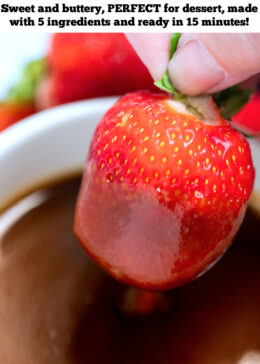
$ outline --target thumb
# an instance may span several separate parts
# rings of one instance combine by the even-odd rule
[[[172,82],[175,87],[184,94],[195,95],[202,93],[209,93],[218,91],[233,85],[246,79],[256,73],[260,72],[260,34],[249,33],[247,34],[211,34],[201,33],[199,34],[185,34],[181,36],[177,49],[169,65],[169,74]]]

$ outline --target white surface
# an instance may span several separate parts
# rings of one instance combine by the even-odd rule
[[[115,102],[116,98],[110,97],[78,102],[57,107],[37,114],[13,126],[0,134],[0,210],[10,203],[15,199],[20,197],[29,191],[44,183],[81,169],[86,157],[92,135],[97,124],[108,108]]]
[[[50,35],[46,34],[34,33],[29,34],[27,33],[0,33],[0,52],[1,56],[0,61],[0,99],[4,98],[9,87],[13,85],[19,76],[25,64],[30,61],[37,59],[44,56],[47,52],[48,40]]]
[[[66,174],[82,168],[84,161],[86,157],[92,135],[96,125],[109,107],[115,102],[116,98],[113,97],[109,98],[102,98],[68,104],[64,106],[57,107],[37,114],[13,126],[0,134],[0,210],[10,203],[14,198],[18,198],[22,195],[45,182],[61,177]],[[258,172],[260,169],[260,144],[254,139],[251,144],[254,163],[257,170],[255,188],[260,189],[260,176]]]

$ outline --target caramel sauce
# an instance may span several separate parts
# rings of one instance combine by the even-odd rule
[[[0,218],[1,240],[0,263],[0,363],[13,364],[68,364],[72,363],[105,364],[245,364],[260,363],[260,258],[259,217],[249,209],[245,220],[233,244],[219,262],[208,272],[196,280],[174,291],[173,304],[165,315],[157,317],[148,317],[144,320],[135,320],[121,313],[118,303],[118,297],[127,288],[111,278],[90,260],[74,236],[72,230],[75,202],[79,187],[79,178],[37,191],[5,212]]]

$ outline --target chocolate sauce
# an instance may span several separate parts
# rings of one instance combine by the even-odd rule
[[[174,297],[172,305],[164,315],[147,317],[143,320],[136,320],[121,312],[119,298],[128,289],[111,278],[90,260],[74,236],[72,230],[75,202],[79,187],[79,178],[36,192],[4,213],[0,218],[1,235],[0,270],[0,363],[17,364],[65,364],[75,363],[102,364],[234,364],[251,364],[260,363],[260,246],[259,229],[260,219],[250,210],[233,244],[221,260],[208,272],[196,280],[168,294]]]

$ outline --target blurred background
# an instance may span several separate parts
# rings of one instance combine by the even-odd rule
[[[70,102],[97,97],[119,95],[142,89],[155,90],[152,77],[131,46],[124,34],[108,33],[74,33],[46,34],[0,33],[0,40],[1,53],[0,70],[0,132],[13,124],[32,114],[48,108]]]
[[[128,92],[136,91],[141,89],[158,90],[153,84],[153,80],[148,71],[126,38],[123,33],[63,33],[55,34],[27,33],[0,33],[0,42],[1,57],[0,66],[0,132],[17,122],[32,114],[51,107],[74,101],[105,96],[122,95]],[[254,81],[254,92],[251,96],[250,102],[239,112],[231,120],[241,127],[249,134],[254,134],[260,132],[260,95]]]
[[[44,57],[47,51],[48,45],[51,35],[47,34],[37,33],[30,34],[26,33],[0,33],[0,47],[1,51],[0,72],[0,99],[4,98],[8,90],[15,82],[19,77],[24,67],[29,61],[43,57]]]

